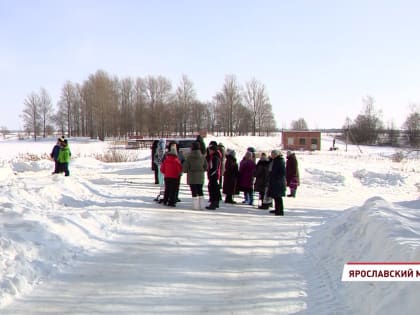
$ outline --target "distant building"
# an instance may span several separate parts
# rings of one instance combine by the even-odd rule
[[[282,131],[282,144],[284,150],[291,150],[295,151],[300,150],[309,150],[307,151],[320,150],[321,148],[321,131]]]

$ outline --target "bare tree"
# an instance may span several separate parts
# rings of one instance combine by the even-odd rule
[[[198,101],[196,101],[192,104],[191,109],[191,130],[194,131],[201,131],[202,129],[206,129],[207,123],[209,120],[209,115],[210,117],[209,110],[207,106],[207,105]]]
[[[291,129],[294,130],[308,130],[308,127],[306,121],[302,118],[297,119],[299,120],[293,121],[292,121],[291,125]]]
[[[0,132],[1,132],[4,139],[6,139],[7,135],[10,134],[10,130],[5,126],[0,126]]]
[[[134,130],[137,134],[141,134],[147,131],[148,113],[147,105],[146,100],[146,85],[144,80],[138,77],[135,82],[134,89],[133,101],[134,111]]]
[[[196,103],[196,93],[194,89],[193,84],[186,75],[183,75],[180,83],[176,91],[176,101],[179,114],[179,117],[181,125],[181,131],[184,136],[187,134],[187,129],[192,129],[189,123],[191,120],[191,113],[193,104]]]
[[[41,88],[40,90],[39,99],[39,104],[40,120],[43,136],[45,138],[47,134],[48,129],[51,129],[51,126],[49,126],[50,121],[51,123],[53,112],[52,103],[51,98],[45,88]]]
[[[65,118],[66,122],[67,136],[72,136],[72,110],[74,106],[76,99],[76,95],[77,91],[75,86],[69,80],[64,85],[62,89],[60,99],[58,103],[58,114]]]
[[[40,111],[40,96],[34,92],[33,92],[27,96],[27,97],[24,101],[24,107],[22,115],[25,130],[29,133],[32,132],[34,136],[35,142],[37,139],[37,135],[39,134],[41,123],[40,116],[41,118]]]
[[[169,79],[165,78],[161,76],[156,77],[148,76],[145,81],[145,93],[146,101],[148,105],[149,109],[149,116],[148,123],[149,135],[154,136],[154,135],[163,134],[165,129],[163,126],[167,123],[165,121],[170,117],[165,116],[165,106],[169,103],[171,99],[171,95],[172,85]]]
[[[255,136],[257,129],[261,132],[261,125],[263,124],[263,120],[268,116],[267,110],[272,108],[267,106],[269,105],[269,98],[265,86],[254,78],[250,81],[245,84],[244,98],[243,96],[245,106],[250,110],[252,117],[252,135]]]
[[[104,140],[108,134],[116,134],[115,128],[113,131],[113,126],[115,126],[116,117],[118,117],[118,92],[116,80],[112,80],[110,76],[103,70],[98,70],[94,75],[90,75],[88,80],[84,83],[82,97],[86,107],[88,124],[88,131],[92,138],[98,137],[100,140]]]
[[[383,124],[380,118],[381,113],[376,111],[374,107],[374,98],[368,95],[367,97],[363,99],[364,107],[363,113],[358,115],[353,123],[349,127],[349,131],[353,141],[354,141],[358,144],[373,144],[377,142],[379,133],[383,128]]]
[[[134,131],[134,100],[135,96],[134,81],[130,78],[126,78],[121,81],[120,85],[120,98],[121,102],[120,107],[120,118],[119,127],[121,135],[125,135]]]
[[[228,75],[225,77],[225,81],[221,91],[217,93],[214,99],[216,103],[217,108],[218,120],[221,124],[220,125],[224,134],[231,136],[233,135],[234,127],[234,123],[236,118],[234,114],[236,109],[241,105],[242,98],[241,95],[241,88],[237,82],[236,76],[232,75]]]
[[[408,140],[410,145],[417,148],[420,146],[420,105],[417,105],[413,104],[412,106],[411,104],[411,112],[404,123],[403,127],[406,131],[408,136]]]

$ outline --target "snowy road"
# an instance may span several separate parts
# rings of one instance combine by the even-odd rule
[[[318,283],[307,283],[305,272],[312,269],[310,263],[304,255],[302,246],[305,242],[305,226],[311,221],[300,213],[300,217],[280,218],[261,214],[254,210],[255,214],[216,212],[196,212],[186,210],[161,208],[142,212],[139,223],[133,225],[131,230],[120,231],[118,237],[111,241],[105,252],[79,258],[74,266],[37,287],[28,295],[15,301],[12,305],[3,310],[2,314],[190,314],[290,314],[304,311],[307,307],[307,295],[312,291],[322,296],[328,296],[328,288],[310,290],[315,286],[322,287],[318,279],[312,279]],[[275,225],[277,229],[265,229],[265,225]],[[273,230],[279,231],[273,236]]]

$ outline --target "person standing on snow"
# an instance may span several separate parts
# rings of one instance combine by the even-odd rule
[[[287,185],[290,189],[290,194],[287,195],[287,197],[296,197],[296,190],[300,183],[299,175],[298,164],[295,153],[290,151],[287,151],[286,172],[286,179]]]
[[[56,143],[53,148],[51,154],[50,152],[50,156],[54,161],[55,165],[54,170],[51,174],[55,174],[59,173],[60,167],[58,160],[58,157],[61,146],[61,142],[65,141],[64,140],[64,137],[59,137],[61,138],[58,138]]]
[[[182,165],[184,163],[185,159],[182,153],[179,149],[179,147],[178,143],[174,142],[170,142],[168,148],[169,152],[170,151],[173,149],[175,149],[177,153],[177,156]],[[176,188],[176,202],[180,202],[181,201],[179,198],[179,190],[181,181],[182,171],[177,181]],[[167,199],[166,197],[165,199]]]
[[[154,140],[151,147],[151,161],[152,161],[151,165],[151,169],[154,173],[154,181],[156,185],[159,184],[158,174],[159,172],[158,168],[156,165],[154,160],[158,145],[159,141],[160,140]]]
[[[59,172],[64,171],[66,177],[70,175],[69,168],[69,163],[71,155],[71,152],[68,143],[68,141],[69,140],[65,139],[61,142],[61,146],[58,155],[59,171]]]
[[[269,196],[274,199],[275,206],[275,210],[271,210],[270,213],[273,213],[277,216],[283,216],[284,212],[283,197],[285,196],[286,186],[286,172],[285,163],[284,159],[279,150],[273,150],[271,153],[272,160],[269,167]]]
[[[265,153],[262,153],[260,158],[256,166],[255,177],[255,181],[254,188],[259,194],[259,200],[261,200],[261,205],[257,207],[260,209],[268,209],[273,201],[269,198],[267,194],[269,178],[269,167],[270,161],[267,157]]]
[[[183,172],[187,174],[187,183],[190,187],[192,198],[193,210],[200,210],[204,209],[203,185],[204,183],[204,174],[208,168],[208,164],[206,158],[201,152],[200,146],[200,142],[196,141],[192,143],[191,152],[183,164]]]
[[[154,200],[155,201],[160,202],[162,196],[162,200],[163,202],[164,190],[164,185],[165,185],[164,181],[164,177],[160,169],[161,166],[163,162],[165,156],[166,144],[166,140],[161,138],[158,142],[156,152],[154,158],[154,163],[155,163],[158,170],[158,181],[160,188],[159,194],[157,196]]]
[[[168,205],[175,208],[177,200],[176,201],[177,186],[180,176],[182,172],[182,167],[181,163],[178,158],[178,154],[176,148],[172,147],[170,151],[166,155],[161,166],[160,165],[160,170],[164,175],[165,187],[165,191],[164,204]]]
[[[214,210],[219,207],[220,195],[221,197],[219,180],[220,178],[220,169],[221,159],[220,155],[218,151],[217,144],[212,144],[208,149],[208,168],[207,172],[208,182],[208,188],[210,200],[210,204],[205,208],[209,210]]]
[[[252,152],[247,151],[244,157],[239,165],[239,190],[244,192],[244,203],[249,205],[253,205],[253,192],[254,194],[253,185],[256,165],[254,161]]]
[[[238,165],[236,158],[236,152],[230,149],[226,149],[226,154],[225,171],[224,171],[222,191],[225,196],[225,203],[235,204],[237,203],[233,200],[233,196],[237,193],[237,184],[239,172]]]

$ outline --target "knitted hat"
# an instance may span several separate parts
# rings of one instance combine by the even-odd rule
[[[272,150],[271,153],[271,154],[275,156],[279,156],[280,155],[280,151],[275,149],[276,150]]]
[[[235,151],[231,149],[227,149],[226,152],[227,157],[228,155],[233,157],[234,158],[236,157],[236,153]]]

